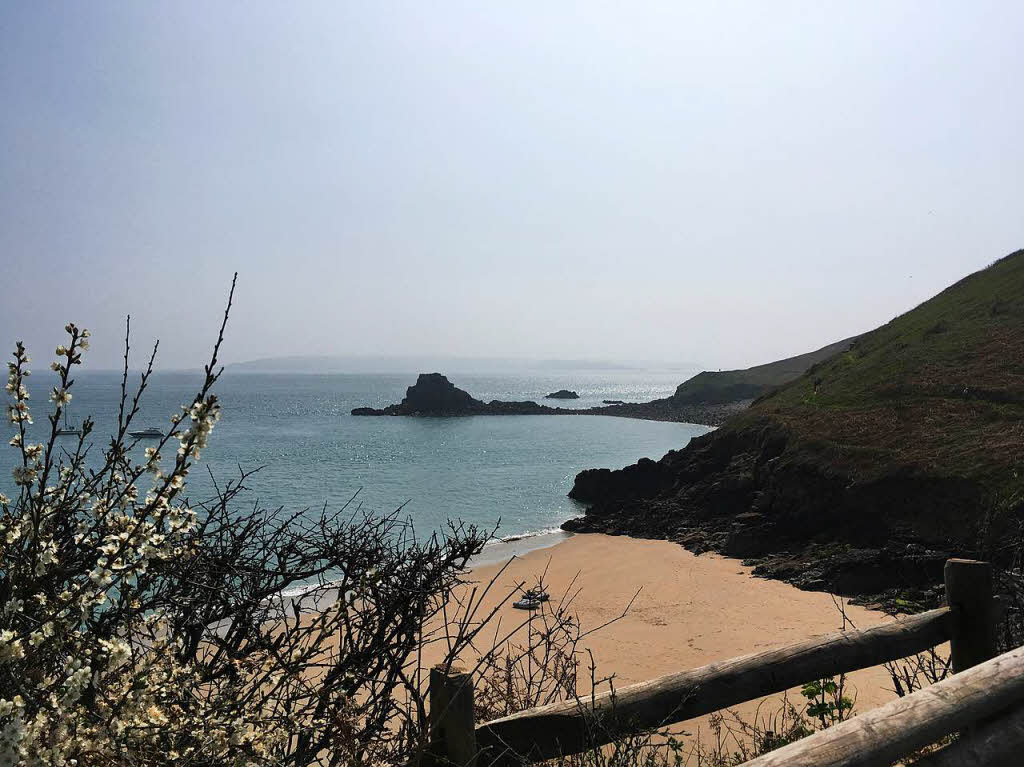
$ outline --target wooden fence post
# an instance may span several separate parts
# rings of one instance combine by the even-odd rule
[[[986,562],[963,559],[950,559],[945,563],[944,574],[945,586],[948,604],[953,611],[953,627],[951,641],[951,655],[953,671],[957,673],[988,660],[996,656],[996,634],[991,565]]]
[[[477,756],[472,675],[453,669],[446,673],[443,667],[433,667],[430,672],[429,699],[429,714],[432,756],[435,764],[447,764],[456,767],[473,767]]]

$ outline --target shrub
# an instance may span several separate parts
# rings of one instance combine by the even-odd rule
[[[87,418],[77,441],[69,448],[57,438],[63,413],[74,393],[73,373],[89,346],[89,332],[69,323],[67,343],[57,348],[50,414],[40,438],[29,403],[29,357],[22,343],[17,344],[7,382],[13,448],[19,452],[15,497],[0,496],[0,765],[253,764],[296,765],[407,761],[423,744],[425,682],[416,665],[417,649],[445,640],[444,662],[451,664],[480,631],[470,614],[479,599],[431,629],[459,586],[468,559],[480,551],[488,536],[475,528],[457,525],[421,541],[397,513],[375,517],[347,507],[313,513],[238,507],[247,473],[219,485],[214,499],[192,503],[184,489],[221,414],[214,388],[223,324],[197,393],[172,419],[164,435],[143,453],[128,434],[152,372],[155,350],[133,393],[128,385],[129,337],[127,333],[118,422],[100,459],[87,461],[94,424]],[[288,597],[282,592],[303,586],[302,596]]]

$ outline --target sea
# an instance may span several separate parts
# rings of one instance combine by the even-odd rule
[[[567,497],[577,473],[587,468],[621,468],[643,457],[655,459],[710,430],[706,426],[598,416],[353,417],[349,410],[361,406],[381,407],[401,400],[416,374],[323,374],[235,372],[229,367],[215,387],[223,412],[199,465],[190,475],[187,493],[193,500],[210,497],[214,479],[222,483],[244,471],[255,470],[237,504],[298,511],[353,504],[374,515],[400,510],[422,535],[439,530],[451,519],[497,531],[492,559],[557,542],[560,523],[583,513],[585,507]],[[684,377],[677,371],[631,369],[451,375],[452,382],[480,399],[533,400],[556,407],[586,408],[608,399],[641,402],[670,395]],[[92,438],[95,461],[116,425],[120,373],[84,371],[76,375],[70,412],[73,423],[90,414],[96,425]],[[170,416],[191,400],[202,380],[199,372],[154,373],[134,425],[168,428]],[[50,371],[38,371],[31,377],[34,441],[46,441],[47,394],[55,376]],[[0,443],[0,489],[11,495],[17,451]],[[579,400],[543,400],[544,394],[564,388],[579,392]],[[75,437],[59,437],[71,446]]]

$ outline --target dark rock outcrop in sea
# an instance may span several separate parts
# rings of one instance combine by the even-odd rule
[[[563,389],[547,394],[544,398],[551,399],[579,399],[579,394],[574,391]]]
[[[363,416],[455,416],[478,415],[522,415],[561,414],[568,411],[540,405],[532,401],[515,402],[495,400],[486,403],[473,397],[465,391],[454,386],[444,375],[437,373],[424,373],[419,375],[415,384],[409,387],[401,403],[380,409],[366,407],[352,409],[352,415]]]
[[[487,402],[474,398],[467,392],[454,386],[444,375],[437,373],[425,373],[419,375],[415,384],[409,387],[402,402],[382,408],[363,407],[355,408],[350,413],[357,416],[436,416],[440,417],[482,415],[600,415],[712,425],[717,425],[730,415],[746,407],[749,401],[710,405],[696,404],[677,406],[668,398],[647,403],[631,403],[582,409],[558,408],[544,406],[532,401],[508,401],[494,400]]]

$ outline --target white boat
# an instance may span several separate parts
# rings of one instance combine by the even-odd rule
[[[82,436],[82,429],[69,423],[67,416],[68,411],[65,407],[63,415],[63,426],[57,429],[56,434],[58,436]]]
[[[130,436],[138,438],[162,438],[164,435],[162,431],[155,427],[148,427],[143,429],[131,431],[128,432]]]

